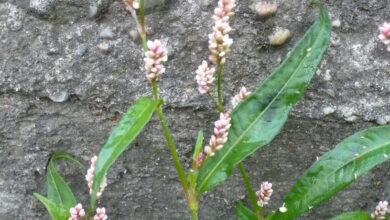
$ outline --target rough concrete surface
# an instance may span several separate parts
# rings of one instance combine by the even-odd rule
[[[44,208],[33,196],[33,192],[46,193],[45,167],[50,155],[56,151],[64,150],[79,156],[86,166],[82,170],[66,164],[59,169],[74,190],[79,201],[88,204],[88,194],[84,178],[89,158],[99,150],[122,114],[135,99],[151,92],[141,67],[143,63],[139,39],[134,39],[135,24],[120,0],[0,0],[0,220],[27,219],[49,219]],[[244,162],[253,184],[257,187],[265,180],[274,183],[274,193],[269,207],[264,210],[268,212],[282,205],[282,200],[294,182],[316,158],[334,147],[336,143],[356,131],[390,121],[390,54],[377,38],[379,24],[390,19],[389,0],[329,0],[321,1],[329,12],[334,25],[331,45],[306,94],[294,109],[284,129],[271,144],[255,153]],[[203,129],[208,140],[217,114],[208,100],[197,92],[194,76],[196,68],[208,54],[207,43],[212,24],[211,16],[217,0],[148,0],[147,17],[148,33],[151,39],[159,38],[168,46],[169,56],[167,71],[159,80],[159,91],[165,102],[165,113],[177,144],[181,160],[188,169],[197,130]],[[189,219],[186,203],[158,121],[155,115],[144,131],[118,161],[108,174],[108,184],[100,206],[106,206],[109,219]],[[310,0],[281,1],[276,16],[266,20],[260,19],[250,8],[252,0],[237,1],[236,14],[232,20],[234,42],[224,73],[225,100],[227,100],[243,86],[253,90],[281,61],[314,20],[317,10],[310,5]],[[344,211],[361,209],[372,211],[379,200],[390,199],[390,162],[376,168],[338,195],[299,219],[325,219]],[[237,171],[223,184],[201,198],[200,219],[234,219],[234,204],[247,194]],[[283,46],[270,47],[266,38],[277,26],[289,28],[293,37]]]

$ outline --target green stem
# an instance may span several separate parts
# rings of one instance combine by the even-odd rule
[[[242,163],[243,162],[239,163],[239,169],[244,181],[244,183],[248,192],[250,200],[255,211],[257,215],[259,220],[262,220],[263,218],[262,213],[262,209],[257,204],[257,199],[250,182],[243,165]]]
[[[195,193],[190,190],[188,184],[185,173],[181,164],[180,161],[171,133],[167,125],[163,111],[160,104],[156,109],[159,119],[163,129],[163,133],[164,133],[168,146],[173,159],[175,167],[178,173],[181,184],[182,184],[183,190],[185,194],[191,214],[193,220],[197,220],[198,200],[198,199],[195,195]],[[156,80],[153,80],[151,84],[152,84],[153,97],[157,101],[159,100],[156,82]]]
[[[191,210],[191,219],[193,220],[197,220],[198,218],[197,214],[197,210]]]
[[[223,112],[223,108],[215,99],[210,93],[211,92],[207,92],[207,95],[212,101],[218,110],[219,112]]]
[[[239,164],[239,169],[241,174],[250,198],[253,207],[256,212],[257,215],[259,220],[263,219],[262,213],[262,209],[257,204],[257,199],[255,194],[253,190],[249,179],[243,166],[242,162],[240,163]],[[222,75],[223,65],[219,64],[218,65],[218,75],[217,82],[218,100],[218,104],[215,100],[213,96],[209,93],[207,93],[214,103],[219,111],[222,112],[224,111],[222,105],[223,100],[222,97]]]
[[[147,51],[147,45],[146,36],[145,19],[145,11],[144,13],[145,7],[145,2],[144,0],[140,0],[140,23],[141,29],[140,27],[141,32],[140,33],[142,41],[142,45],[145,51]]]
[[[188,194],[189,190],[188,185],[184,171],[179,159],[176,148],[174,144],[172,136],[170,131],[168,127],[160,104],[156,109],[156,111],[160,120],[166,140],[171,154],[174,161],[175,166],[179,176],[184,192],[185,193],[187,198],[188,198]],[[158,101],[159,99],[157,91],[156,81],[154,80],[152,83],[153,95],[155,100]]]
[[[221,107],[223,105],[222,92],[222,75],[223,65],[219,64],[218,65],[217,82],[218,101],[218,103]]]
[[[140,37],[142,41],[142,44],[144,51],[147,51],[147,41],[145,24],[144,13],[144,7],[141,7],[140,12],[140,14],[141,24],[137,16],[136,11],[132,8],[129,9],[130,12],[133,18],[136,23],[136,26]],[[140,4],[144,6],[144,2],[145,1],[141,0]]]
[[[198,196],[191,190],[189,188],[185,173],[182,166],[170,131],[167,125],[163,111],[160,104],[159,104],[156,109],[167,143],[175,165],[175,167],[178,173],[181,184],[187,200],[189,209],[190,209],[191,215],[192,220],[197,220],[198,200]],[[132,11],[131,13],[137,25],[140,36],[142,40],[142,44],[144,51],[148,51],[147,44],[146,29],[145,27],[144,0],[140,0],[140,23],[137,17],[135,11]],[[152,84],[152,90],[155,101],[159,101],[159,98],[157,88],[156,80],[153,80],[151,84]]]

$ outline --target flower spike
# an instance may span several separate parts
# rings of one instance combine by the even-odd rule
[[[230,113],[228,112],[226,113],[220,113],[220,118],[219,120],[215,122],[214,135],[211,136],[209,143],[209,145],[204,148],[204,152],[208,155],[206,156],[211,156],[211,157],[215,155],[215,152],[223,148],[223,146],[226,142],[227,141],[228,131],[231,125],[230,122],[231,118],[230,117]]]
[[[145,59],[144,57],[145,64],[146,76],[148,81],[151,82],[157,79],[157,77],[161,74],[165,72],[165,68],[163,64],[168,60],[168,53],[166,49],[164,48],[159,40],[156,40],[152,41],[148,41],[147,43],[148,51],[145,52]]]
[[[213,73],[214,75],[215,69],[216,68],[209,68],[207,62],[205,61],[203,61],[196,71],[196,80],[198,85],[198,89],[201,94],[205,94],[206,93],[210,90],[210,86],[214,80]]]
[[[87,174],[85,177],[86,180],[89,188],[89,192],[90,196],[92,194],[92,190],[94,174],[95,170],[96,164],[98,158],[96,155],[91,158],[91,165],[87,172]],[[100,186],[96,196],[97,199],[100,199],[104,190],[107,185],[106,181],[106,177],[105,176]]]
[[[273,192],[272,187],[272,183],[270,183],[266,181],[261,184],[261,186],[260,190],[256,192],[256,196],[258,197],[258,204],[261,208],[262,207],[268,203]]]
[[[380,35],[378,37],[386,46],[387,44],[387,50],[390,51],[390,23],[386,22],[384,23],[379,27]]]
[[[386,213],[387,213],[388,203],[387,201],[380,201],[376,207],[376,210],[371,214],[371,218],[374,220],[381,220],[385,219]]]
[[[70,208],[70,216],[68,220],[80,220],[85,216],[85,212],[83,208],[82,209],[82,204],[78,203],[75,207]]]
[[[233,109],[242,101],[248,97],[251,93],[252,92],[247,91],[245,87],[242,87],[240,90],[239,94],[237,94],[237,95],[233,97],[232,101],[231,101]]]
[[[108,215],[107,217],[106,212],[104,206],[103,208],[98,208],[96,209],[96,213],[93,219],[94,220],[106,220],[108,219]]]

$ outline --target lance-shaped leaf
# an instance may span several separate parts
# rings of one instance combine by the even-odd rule
[[[66,209],[50,200],[43,196],[37,193],[34,193],[34,195],[46,208],[52,220],[66,220],[69,218],[70,214],[69,209]]]
[[[75,158],[74,156],[68,153],[64,152],[57,152],[51,156],[47,169],[47,181],[48,199],[57,204],[65,208],[65,209],[69,209],[76,205],[76,200],[69,186],[59,174],[54,165],[55,160],[64,159],[73,162],[79,165],[81,165]]]
[[[357,133],[347,138],[340,143],[331,151],[325,154],[321,157],[299,178],[285,199],[285,206],[288,212],[282,213],[278,212],[274,215],[273,220],[287,220],[294,219],[303,213],[325,201],[333,196],[353,182],[359,177],[374,167],[390,158],[390,125],[372,128]]]
[[[321,9],[318,17],[314,23],[303,37],[288,55],[281,65],[247,98],[237,106],[231,115],[231,127],[228,135],[228,139],[223,148],[216,153],[215,156],[205,161],[200,170],[197,182],[198,190],[201,193],[211,189],[231,175],[234,166],[261,147],[269,143],[279,132],[283,126],[293,105],[298,101],[307,88],[329,44],[330,38],[330,24],[327,12]]]
[[[350,212],[344,213],[330,219],[331,220],[371,220],[371,218],[369,214],[367,212],[363,211],[352,211],[354,212]]]
[[[144,127],[149,121],[158,103],[147,97],[142,97],[137,100],[135,104],[131,106],[127,112],[123,117],[118,124],[113,130],[110,136],[98,155],[98,159],[96,163],[93,182],[93,192],[91,196],[91,204],[90,210],[93,210],[95,205],[96,199],[96,194],[100,186],[103,179],[107,172],[110,167],[114,162],[123,152],[138,135],[142,131]]]
[[[235,210],[236,216],[238,220],[256,220],[258,219],[255,213],[248,208],[241,202],[240,202],[236,205]]]

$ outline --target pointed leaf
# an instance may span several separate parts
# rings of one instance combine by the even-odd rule
[[[59,205],[56,204],[45,197],[44,197],[37,193],[34,193],[34,195],[46,208],[52,220],[66,220],[70,217],[70,213],[69,210],[65,209]]]
[[[68,153],[64,152],[56,152],[51,158],[48,165],[47,170],[47,181],[48,199],[57,204],[64,207],[65,209],[69,209],[76,205],[76,200],[69,186],[59,174],[56,169],[54,165],[54,161],[61,159],[65,159],[76,163],[80,165],[80,163],[76,160],[74,156]]]
[[[255,213],[248,208],[241,202],[240,202],[236,205],[235,210],[235,212],[238,220],[256,220],[258,219]]]
[[[374,167],[390,158],[390,125],[367,129],[357,133],[347,138],[340,143],[331,151],[325,154],[308,169],[298,180],[292,188],[285,200],[285,205],[288,210],[284,213],[277,212],[272,220],[277,220],[281,219],[285,220],[294,219],[305,212],[330,198],[353,182],[359,177]]]
[[[231,115],[231,126],[226,144],[214,157],[205,161],[201,168],[199,173],[197,186],[200,193],[210,190],[231,175],[234,166],[261,147],[269,143],[279,132],[283,126],[293,105],[297,102],[307,88],[329,44],[330,38],[330,25],[327,13],[321,8],[320,14],[312,26],[289,54],[283,63],[265,80],[263,84],[246,99],[237,106]]]
[[[114,162],[124,151],[143,129],[144,127],[149,121],[158,103],[147,97],[141,97],[131,106],[127,112],[123,117],[118,124],[113,130],[110,136],[98,155],[98,159],[96,163],[93,184],[93,192],[91,198],[91,210],[93,210],[95,205],[96,199],[96,194],[105,175],[110,167]]]
[[[203,145],[204,135],[203,137],[203,133],[204,132],[200,131],[199,130],[197,140],[196,142],[194,151],[193,156],[193,169],[195,169],[196,163],[197,158],[202,149]]]
[[[352,211],[354,212],[350,212],[344,213],[335,217],[334,217],[329,220],[371,220],[371,215],[364,211]]]

